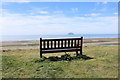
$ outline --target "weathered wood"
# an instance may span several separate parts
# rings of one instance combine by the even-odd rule
[[[74,47],[76,47],[76,40],[74,40]]]
[[[71,47],[73,47],[73,40],[71,40]]]
[[[43,50],[42,53],[47,53],[60,52],[68,52],[71,51],[69,52],[79,50],[80,52],[80,49],[72,48],[73,49],[68,49],[64,48],[66,49],[53,49],[55,50],[51,49],[47,50]]]
[[[73,38],[59,39],[44,39],[40,38],[40,57],[42,57],[42,53],[46,53],[61,52],[69,52],[76,51],[76,55],[79,56],[77,55],[82,55],[82,51],[83,37],[79,38]],[[78,54],[78,51],[80,51],[80,54]]]
[[[56,48],[56,39],[54,42],[54,48]]]
[[[51,48],[53,48],[53,41],[51,41]]]
[[[42,39],[42,41],[54,41],[67,40],[79,40],[77,39],[81,40],[81,38],[65,38],[63,39]]]
[[[80,48],[76,46],[77,47],[63,47],[57,48],[59,47],[54,48],[56,47],[50,48],[42,48],[42,50],[54,49],[62,49],[69,48],[67,49],[72,48]]]
[[[49,48],[49,41],[47,41],[47,48]]]
[[[65,41],[64,45],[66,47],[67,42],[66,41],[67,40],[63,40]]]
[[[58,48],[60,48],[60,41],[58,41]]]
[[[80,47],[80,44],[78,39],[77,42],[77,46]]]
[[[40,38],[40,58],[42,58],[42,38]]]
[[[63,48],[63,40],[61,40],[61,48]]]
[[[82,51],[83,41],[83,37],[81,37],[81,45],[80,49],[81,47],[80,54],[81,55],[82,55]]]
[[[68,47],[70,47],[70,40],[68,40]]]

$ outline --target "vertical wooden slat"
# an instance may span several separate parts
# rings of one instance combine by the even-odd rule
[[[67,43],[65,39],[64,46],[65,48],[67,44],[65,43]]]
[[[56,47],[57,49],[57,44],[58,44],[56,40]]]
[[[61,40],[61,48],[63,48],[63,40]]]
[[[47,48],[49,48],[49,41],[47,41]]]
[[[68,47],[70,47],[70,40],[68,40]]]
[[[78,44],[77,44],[79,48],[79,39],[78,41]]]
[[[54,40],[54,48],[56,48],[56,40]]]
[[[76,40],[74,40],[74,47],[76,47]]]
[[[40,58],[42,58],[42,38],[40,38]]]
[[[65,47],[65,40],[63,40],[63,47]]]
[[[58,39],[58,48],[60,48],[60,41]]]
[[[71,40],[71,47],[73,47],[73,40]]]
[[[74,39],[73,41],[73,48],[74,46]]]

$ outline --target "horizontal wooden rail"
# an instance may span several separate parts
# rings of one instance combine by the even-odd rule
[[[81,38],[65,38],[61,39],[42,39],[43,42],[44,40],[47,41],[55,41],[59,40],[57,41],[62,40],[81,40]]]

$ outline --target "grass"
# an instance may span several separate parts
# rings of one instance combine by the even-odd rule
[[[120,43],[107,43],[107,45],[120,45]]]
[[[39,58],[39,49],[22,49],[10,50],[6,50],[3,52],[2,53],[2,78],[117,78],[118,76],[118,46],[89,46],[83,48],[83,54],[93,58],[93,59],[86,60],[81,58],[79,59],[74,59],[70,61],[63,60],[57,61],[50,61],[49,59],[43,60]],[[59,56],[64,54],[66,53],[54,53],[50,54],[50,53],[48,54],[44,54],[45,57],[55,56]],[[71,54],[73,56],[75,52],[71,52],[68,54]]]

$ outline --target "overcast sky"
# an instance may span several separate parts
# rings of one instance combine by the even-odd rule
[[[118,3],[116,2],[26,2],[22,1],[24,2],[4,2],[2,5],[1,12],[2,10],[2,16],[0,19],[2,21],[1,25],[2,23],[2,35],[37,35],[44,34],[42,35],[53,34],[66,34],[70,32],[72,32],[76,34],[114,34],[118,32]]]

